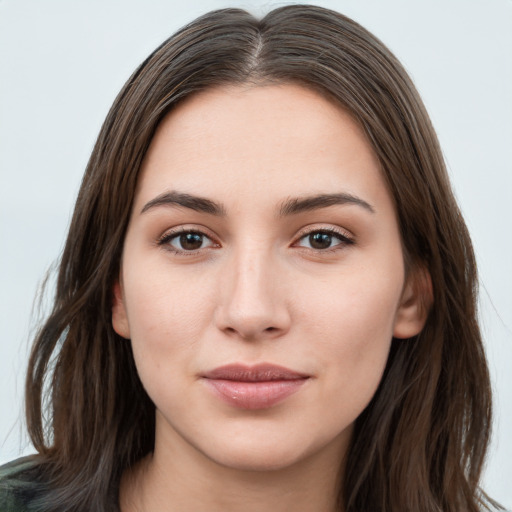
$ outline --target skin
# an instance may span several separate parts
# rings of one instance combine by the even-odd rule
[[[340,472],[355,421],[375,393],[385,366],[392,337],[407,338],[419,333],[425,320],[413,272],[405,278],[403,256],[394,205],[370,146],[357,124],[338,106],[308,89],[290,84],[212,89],[189,98],[162,121],[144,161],[124,246],[120,276],[114,290],[113,323],[116,332],[131,341],[140,378],[156,407],[156,441],[154,453],[124,475],[120,496],[122,510],[167,511],[185,510],[196,511],[330,511],[334,510]],[[238,409],[220,400],[205,383],[203,373],[229,363],[257,364],[262,362],[281,365],[309,376],[299,391],[274,406],[261,410]],[[280,216],[283,203],[293,198],[332,193],[352,195],[369,206],[350,202]],[[222,206],[222,216],[170,204],[147,206],[155,198],[172,191],[206,198]],[[178,230],[196,233],[197,250],[183,245]]]

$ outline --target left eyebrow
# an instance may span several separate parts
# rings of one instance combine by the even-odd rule
[[[336,193],[334,194],[320,194],[312,196],[308,196],[295,198],[290,198],[283,202],[279,210],[279,217],[288,216],[296,214],[337,205],[344,205],[349,204],[358,206],[373,214],[375,211],[372,205],[360,198],[351,194],[345,193]]]

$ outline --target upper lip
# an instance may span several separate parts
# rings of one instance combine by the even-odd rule
[[[282,366],[267,363],[263,363],[251,366],[237,363],[222,366],[207,372],[202,375],[205,378],[211,379],[226,380],[242,382],[259,382],[285,380],[291,380],[304,379],[309,377],[309,375],[292,370]]]

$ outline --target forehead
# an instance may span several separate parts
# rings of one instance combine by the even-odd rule
[[[219,87],[191,96],[169,113],[161,123],[153,139],[143,164],[138,191],[147,199],[160,193],[166,188],[184,190],[207,196],[213,193],[230,198],[230,194],[240,194],[240,190],[250,190],[253,194],[268,197],[278,194],[298,195],[315,192],[327,192],[340,186],[346,191],[360,195],[363,184],[367,194],[380,195],[385,187],[376,157],[360,127],[345,110],[316,92],[298,85],[282,84],[278,85]]]

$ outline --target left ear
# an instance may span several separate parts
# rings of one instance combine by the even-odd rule
[[[423,267],[417,267],[408,273],[395,319],[393,334],[394,338],[405,339],[410,338],[420,333],[424,326],[433,301],[432,283],[430,273]]]

